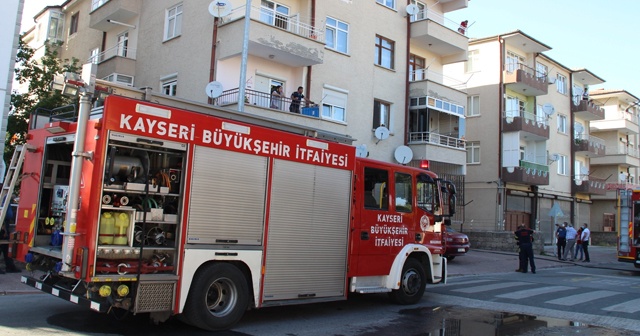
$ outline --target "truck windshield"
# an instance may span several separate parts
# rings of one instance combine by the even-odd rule
[[[440,202],[438,188],[436,182],[431,178],[427,175],[420,175],[417,181],[417,198],[418,206],[424,210],[435,214],[439,214],[440,210]]]

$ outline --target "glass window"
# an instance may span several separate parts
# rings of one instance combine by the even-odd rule
[[[117,56],[126,57],[127,57],[128,47],[128,32],[125,32],[117,36],[117,43],[116,48],[117,46],[116,54]]]
[[[100,50],[99,48],[95,48],[90,51],[89,63],[98,64],[100,60],[99,58]]]
[[[567,90],[566,77],[560,74],[557,74],[556,84],[557,90],[558,93],[565,94],[567,93]]]
[[[376,0],[376,2],[390,8],[395,9],[395,0]]]
[[[343,53],[348,53],[348,47],[349,25],[346,23],[330,17],[327,17],[326,28],[326,47]]]
[[[163,81],[161,85],[161,92],[166,95],[172,96],[176,96],[177,92],[177,78],[174,78]]]
[[[412,196],[412,179],[411,175],[402,173],[395,173],[395,201],[396,211],[401,212],[411,212],[412,210],[413,197]]]
[[[92,0],[91,10],[93,11],[94,10],[100,7],[104,4],[108,2],[110,0]]]
[[[468,53],[468,59],[465,64],[465,71],[468,72],[476,72],[480,70],[479,63],[480,52],[476,49],[477,50],[469,50]]]
[[[513,72],[516,70],[521,69],[521,64],[525,64],[525,58],[511,51],[507,51],[506,62],[505,69],[509,72]]]
[[[165,25],[165,34],[164,39],[167,40],[181,35],[182,8],[182,3],[166,10]]]
[[[479,104],[480,96],[478,95],[468,96],[467,111],[467,116],[476,116],[480,115],[480,109]]]
[[[420,175],[418,176],[416,188],[417,192],[417,205],[422,209],[430,212],[435,213],[439,211],[439,192],[436,183],[430,176],[426,175]]]
[[[375,42],[375,64],[391,69],[395,68],[394,67],[394,54],[395,42],[378,35],[376,35]]]
[[[568,156],[563,155],[559,155],[559,159],[557,162],[557,173],[560,175],[567,175],[568,168],[567,167],[568,162],[567,157]]]
[[[322,115],[324,119],[331,119],[341,121],[345,121],[345,110],[343,107],[335,106],[324,103],[323,104],[323,110]]]
[[[390,104],[388,103],[377,100],[374,101],[374,111],[373,126],[373,130],[381,126],[390,127],[389,123],[390,121]]]
[[[76,12],[76,13],[72,15],[70,25],[69,32],[69,36],[70,36],[76,33],[78,29],[79,13],[80,12]]]
[[[389,179],[387,170],[365,167],[364,174],[364,205],[366,209],[388,210],[388,181]]]
[[[466,162],[469,164],[476,164],[480,163],[480,142],[478,141],[467,141],[466,144],[467,158]]]
[[[411,16],[411,22],[413,22],[426,19],[427,15],[427,5],[421,2],[414,0],[412,0],[412,4],[416,5],[418,9],[417,13]]]
[[[536,63],[536,77],[539,78],[547,80],[546,79],[546,78],[548,71],[548,67],[545,65],[540,63]]]
[[[425,58],[412,54],[411,53],[409,61],[409,81],[415,81],[422,80],[426,79],[426,70],[425,68],[426,62]]]
[[[557,128],[558,132],[565,134],[567,133],[567,118],[565,115],[559,114],[558,115],[557,119],[558,123]]]
[[[59,40],[63,39],[64,14],[57,12],[51,12],[48,35],[47,39],[54,40]]]
[[[272,1],[262,0],[261,2],[260,17],[260,21],[264,22],[271,25],[284,29],[288,29],[289,8],[281,4],[276,3]]]

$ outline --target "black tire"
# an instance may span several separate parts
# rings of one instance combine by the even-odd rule
[[[389,295],[394,302],[399,304],[406,305],[414,304],[420,301],[425,291],[427,281],[423,265],[417,260],[409,257],[404,264],[402,272],[400,288],[392,291]]]
[[[446,256],[446,259],[449,261],[451,261],[455,259],[455,256]]]
[[[232,264],[222,263],[217,263],[206,266],[196,274],[190,288],[184,311],[184,319],[194,326],[207,330],[220,330],[230,328],[241,319],[249,304],[249,293],[247,280],[242,272]]]

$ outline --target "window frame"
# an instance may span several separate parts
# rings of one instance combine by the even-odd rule
[[[395,41],[386,38],[380,35],[376,34],[375,39],[375,53],[374,64],[391,70],[395,70]],[[386,54],[388,57],[388,65],[384,62]]]
[[[376,0],[377,3],[381,5],[395,10],[396,8],[396,0]]]
[[[557,117],[557,130],[558,132],[563,134],[567,134],[567,124],[568,120],[567,116],[562,114],[558,114]]]
[[[558,73],[556,77],[556,84],[557,92],[561,94],[566,95],[567,93],[567,77],[563,75]]]
[[[478,49],[468,50],[468,57],[466,62],[465,63],[465,73],[479,72],[480,70],[479,64],[480,60],[479,58],[480,56],[480,50]]]
[[[467,117],[474,117],[479,116],[481,115],[480,108],[480,95],[469,95],[467,98],[467,107],[465,111]]]
[[[163,94],[170,96],[177,96],[177,90],[178,82],[177,75],[171,75],[173,76],[168,76],[162,79],[161,78],[160,88],[160,92]]]
[[[50,15],[49,22],[47,29],[47,37],[49,40],[60,41],[64,39],[64,26],[65,14],[60,12],[53,11]],[[55,24],[54,34],[52,36],[52,28]]]
[[[181,31],[183,12],[183,3],[180,3],[166,9],[165,12],[164,36],[164,42],[181,36]],[[171,14],[172,10],[175,10],[175,14]]]
[[[99,8],[108,2],[110,1],[108,0],[92,0],[91,9],[91,11],[93,11]]]
[[[336,51],[341,53],[348,54],[349,50],[349,24],[345,22],[335,18],[327,16],[325,27],[325,40],[327,41],[326,48]],[[340,40],[341,32],[343,33],[342,35],[346,40],[344,43],[344,50],[342,50]],[[333,36],[334,46],[329,45],[329,39],[326,37]],[[330,25],[330,20],[335,22],[335,25]],[[346,26],[346,30],[339,26],[344,25]]]
[[[568,159],[566,155],[559,154],[557,164],[557,174],[559,175],[566,176],[568,175],[568,171],[567,167]]]
[[[480,164],[481,162],[481,152],[480,141],[467,141],[465,147],[465,148],[467,152],[466,159],[466,163],[469,164]]]
[[[394,172],[394,203],[396,212],[400,212],[411,213],[413,208],[413,178],[411,174],[400,172]],[[398,200],[402,196],[405,201],[409,201],[404,205],[400,206]]]
[[[373,123],[373,128],[374,130],[381,126],[383,126],[390,130],[390,124],[391,120],[391,103],[377,99],[374,99]],[[382,106],[386,107],[385,111],[381,110]]]
[[[79,21],[79,12],[77,12],[71,16],[69,31],[69,34],[67,35],[71,36],[77,33],[78,29]]]
[[[426,72],[424,71],[420,71],[420,75],[416,75],[418,70],[426,70],[426,59],[418,55],[410,54],[409,61],[409,81],[416,81],[423,80],[427,79]]]
[[[100,60],[100,49],[101,48],[97,47],[90,50],[89,63],[98,64],[99,64]]]

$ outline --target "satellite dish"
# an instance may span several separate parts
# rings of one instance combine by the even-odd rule
[[[575,178],[575,184],[578,186],[582,185],[583,181],[581,179],[577,178],[576,180]]]
[[[549,77],[548,80],[548,84],[555,84],[557,79],[554,77]]]
[[[582,124],[575,124],[574,127],[576,132],[578,133],[582,133],[584,130],[584,128]]]
[[[507,172],[512,173],[516,170],[515,169],[514,167],[508,167],[506,168]]]
[[[386,127],[382,126],[376,128],[375,133],[374,132],[376,138],[379,140],[384,140],[388,138],[390,133],[388,129]]]
[[[394,153],[395,160],[399,163],[404,165],[405,164],[409,163],[412,159],[413,157],[413,153],[411,149],[407,146],[400,146],[398,147],[397,147]]]
[[[513,117],[506,117],[506,122],[509,124],[513,123],[514,119]]]
[[[582,166],[580,169],[580,173],[583,175],[588,175],[589,171],[589,170],[586,166]]]
[[[544,113],[549,116],[552,115],[555,111],[555,110],[554,106],[550,103],[545,103],[542,108]]]
[[[559,154],[555,153],[551,155],[550,155],[549,159],[554,162],[559,160],[560,156]]]
[[[621,182],[625,182],[627,178],[627,175],[625,173],[621,172],[619,175],[619,181]]]
[[[406,11],[408,15],[414,15],[418,13],[419,9],[417,5],[415,4],[410,4],[406,6]]]
[[[216,81],[212,81],[206,85],[205,92],[206,90],[206,95],[211,98],[215,98],[219,97],[222,93],[223,91],[223,87],[221,83]]]
[[[229,15],[232,9],[230,4],[228,0],[214,0],[209,4],[208,9],[209,13],[213,16],[217,18],[222,17]]]
[[[356,146],[356,157],[368,157],[369,153],[367,149],[367,148],[366,144],[363,144]]]

